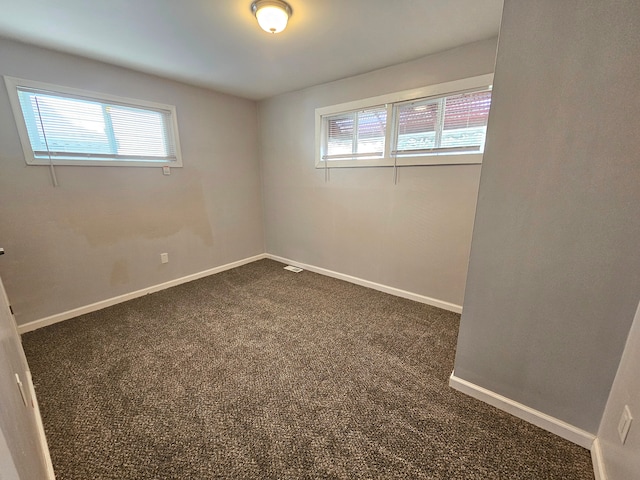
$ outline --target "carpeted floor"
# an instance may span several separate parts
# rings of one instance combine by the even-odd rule
[[[593,479],[590,452],[449,388],[446,381],[452,370],[459,315],[309,272],[294,273],[283,270],[283,264],[264,260],[95,312],[23,335],[23,342],[35,382],[57,480],[146,479],[514,479]]]

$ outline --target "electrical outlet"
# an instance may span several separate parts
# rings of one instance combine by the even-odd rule
[[[633,418],[628,405],[625,405],[619,421],[618,427],[618,431],[620,439],[622,444],[624,444],[626,440]]]
[[[168,253],[161,253],[160,255],[161,263],[165,264],[169,262]]]

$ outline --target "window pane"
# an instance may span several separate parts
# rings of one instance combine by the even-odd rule
[[[105,124],[101,104],[82,100],[63,98],[39,93],[27,92],[19,92],[19,97],[26,119],[27,115],[32,122],[27,121],[29,136],[34,150],[46,152],[47,148],[53,153],[88,153],[103,154],[114,153],[111,149],[109,141],[105,131]]]
[[[436,145],[436,132],[439,104],[439,100],[402,105],[397,108],[398,126],[396,150],[400,151],[405,150],[417,150],[434,148]]]
[[[103,102],[98,99],[87,98],[22,87],[17,87],[17,93],[35,159],[54,159],[59,160],[101,162],[109,161],[128,162],[136,161],[151,162],[177,162],[177,146],[174,140],[172,114],[171,110],[147,108],[141,106]]]
[[[152,156],[163,157],[167,156],[167,144],[166,140],[163,113],[119,106],[108,106],[107,110],[112,122],[114,135],[117,146],[117,153],[121,155],[144,156]]]
[[[395,151],[401,154],[425,155],[443,153],[466,153],[479,152],[483,150],[492,92],[485,90],[402,104],[395,108],[398,119],[398,127]]]
[[[383,157],[386,132],[386,107],[374,107],[366,110],[336,115],[326,118],[327,138],[326,136],[327,146],[323,156],[329,159],[338,157],[343,159],[349,157]]]
[[[386,108],[383,107],[379,108],[358,112],[358,134],[357,149],[356,153],[370,153],[379,156],[383,154],[386,128]]]
[[[408,91],[382,98],[371,99],[370,106],[355,110],[355,105],[366,105],[365,101],[317,109],[316,114],[320,113],[322,121],[318,147],[316,167],[323,160],[334,162],[336,166],[354,167],[362,165],[372,166],[403,165],[468,164],[481,163],[491,99],[491,87],[479,86],[472,90],[472,85],[479,85],[490,80],[488,75],[470,82],[456,82],[457,92],[426,97],[410,99],[416,93]],[[439,92],[446,91],[447,86],[438,87]],[[394,102],[380,105],[385,99]],[[422,158],[437,155],[441,158]],[[469,90],[463,91],[464,86],[470,86]],[[353,108],[339,111],[341,107]],[[332,112],[325,116],[324,111]]]
[[[491,100],[491,91],[460,94],[446,98],[444,120],[444,125],[440,147],[444,148],[467,147],[477,147],[477,150],[481,150],[484,144],[487,123]]]
[[[327,121],[327,147],[326,156],[350,154],[353,153],[354,116],[354,114],[347,114],[331,117]]]

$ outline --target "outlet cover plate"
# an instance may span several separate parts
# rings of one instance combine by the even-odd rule
[[[633,418],[628,405],[625,405],[618,425],[618,431],[621,442],[624,444],[626,440]]]

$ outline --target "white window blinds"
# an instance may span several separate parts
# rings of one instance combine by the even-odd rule
[[[476,165],[482,162],[490,106],[493,74],[477,76],[338,104],[320,107],[315,109],[316,143],[315,161],[316,168],[393,167],[413,166]]]
[[[6,76],[4,78],[27,164],[32,165],[63,165],[138,166],[147,167],[160,166],[182,167],[175,106],[87,91]]]
[[[426,165],[477,165],[482,163],[490,106],[493,75],[487,74],[400,92],[390,93],[367,99],[357,100],[337,105],[316,108],[316,168],[351,167],[395,167]]]
[[[175,162],[176,156],[170,120],[171,112],[167,110],[155,110],[122,104],[103,102],[91,99],[59,94],[22,87],[17,87],[18,95],[33,152],[36,158],[62,158],[67,160],[82,159],[101,160],[99,159]]]
[[[395,106],[394,113],[397,122],[395,148],[391,153],[395,155],[422,155],[446,153],[470,153],[483,151],[485,135],[492,93],[488,90],[456,94],[445,97],[408,102]]]
[[[361,158],[375,158],[384,156],[387,111],[385,107],[374,107],[368,109],[325,117],[326,145],[323,160]]]

